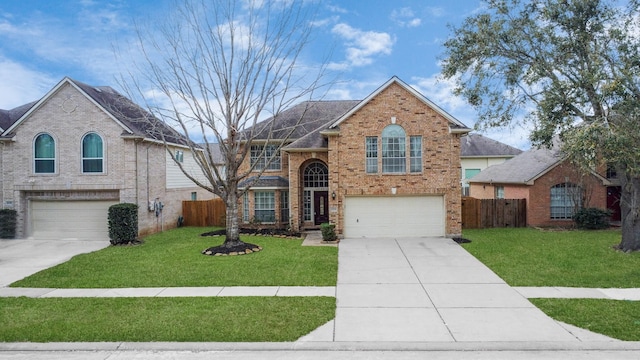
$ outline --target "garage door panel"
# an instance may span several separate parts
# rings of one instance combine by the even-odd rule
[[[31,221],[32,237],[36,239],[75,239],[98,240],[108,240],[108,208],[118,202],[116,201],[32,201],[31,206]]]
[[[392,197],[347,197],[345,203],[345,237],[396,237],[419,236],[444,236],[444,201],[442,196],[394,196]]]

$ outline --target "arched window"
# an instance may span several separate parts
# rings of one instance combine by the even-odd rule
[[[404,129],[398,125],[389,125],[383,129],[382,134],[382,173],[406,173],[406,148],[405,144],[406,140],[406,135]]]
[[[42,133],[35,138],[34,143],[34,172],[39,174],[42,173],[55,173],[55,141],[52,136],[46,133]]]
[[[575,211],[582,207],[582,191],[579,186],[571,183],[561,183],[550,188],[550,219],[572,219]]]
[[[328,171],[327,167],[323,164],[316,162],[306,167],[304,171],[304,180],[303,178],[305,188],[323,188],[328,187]]]
[[[104,157],[103,140],[97,133],[87,133],[82,140],[82,173],[100,173],[104,172]]]

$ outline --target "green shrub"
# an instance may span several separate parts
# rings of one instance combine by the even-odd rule
[[[578,228],[583,229],[595,230],[600,229],[605,229],[610,226],[609,219],[611,213],[609,210],[605,210],[596,208],[582,208],[576,212],[573,218]]]
[[[337,236],[335,232],[335,224],[326,223],[322,223],[324,224],[321,224],[321,229],[322,237],[324,241],[333,241],[337,240]]]
[[[111,245],[127,244],[136,241],[138,233],[138,217],[137,213],[138,209],[138,205],[130,203],[123,203],[114,205],[109,208],[108,217],[109,234]]]
[[[0,239],[11,239],[15,238],[16,230],[16,225],[17,211],[10,209],[0,209]]]

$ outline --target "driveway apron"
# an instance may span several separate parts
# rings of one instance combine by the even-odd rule
[[[369,238],[341,240],[339,247],[339,265],[337,291],[337,309],[334,327],[334,341],[404,342],[551,341],[580,341],[534,306],[493,272],[451,239],[439,238]]]
[[[40,271],[64,262],[76,255],[95,251],[109,246],[109,240],[68,240],[64,239],[48,240],[18,239],[11,239],[9,240],[0,240],[0,287],[4,287],[16,281]]]

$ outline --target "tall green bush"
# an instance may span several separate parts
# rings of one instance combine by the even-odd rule
[[[113,205],[109,208],[108,215],[109,237],[112,245],[128,244],[137,240],[138,230],[138,205],[130,203],[122,203],[120,204]]]
[[[17,212],[12,209],[0,209],[0,239],[11,239],[15,238],[16,231],[17,217]]]

